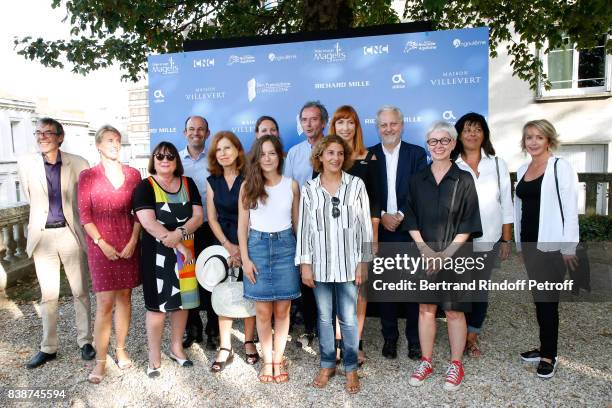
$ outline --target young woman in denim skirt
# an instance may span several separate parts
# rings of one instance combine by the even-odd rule
[[[239,221],[238,233],[244,276],[244,297],[256,301],[256,325],[262,348],[264,364],[259,378],[261,382],[286,382],[290,378],[282,362],[289,329],[291,300],[300,297],[300,278],[294,263],[296,243],[294,230],[297,220],[299,201],[299,187],[295,181],[282,175],[283,159],[283,149],[279,138],[267,135],[256,140],[251,151],[245,179],[240,192]],[[274,315],[274,337],[272,333],[272,319]]]

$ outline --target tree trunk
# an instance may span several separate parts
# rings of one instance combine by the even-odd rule
[[[354,17],[353,0],[303,0],[303,31],[314,31],[344,29],[352,27],[354,22]]]

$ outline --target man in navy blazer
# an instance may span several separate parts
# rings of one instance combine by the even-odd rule
[[[409,183],[411,176],[427,166],[427,156],[424,148],[402,141],[404,117],[400,109],[394,106],[383,106],[377,113],[376,125],[382,142],[370,148],[379,161],[379,167],[378,182],[380,194],[381,221],[379,227],[379,242],[408,242],[412,241],[408,232],[402,231],[401,224],[403,223],[409,188]],[[418,333],[418,322],[419,308],[417,303],[407,303],[381,302],[379,306],[384,344],[382,351],[383,356],[390,358],[397,358],[397,342],[399,337],[398,322],[398,310],[401,305],[406,305],[407,318],[405,335],[408,341],[408,356],[412,359],[420,359],[421,355]]]

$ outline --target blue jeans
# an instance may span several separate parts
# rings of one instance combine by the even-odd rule
[[[336,368],[335,327],[334,310],[336,312],[340,325],[343,348],[343,363],[347,373],[358,369],[358,352],[359,338],[357,318],[357,305],[358,287],[352,282],[320,282],[315,282],[314,293],[318,311],[318,323],[320,350],[321,359],[320,368]]]

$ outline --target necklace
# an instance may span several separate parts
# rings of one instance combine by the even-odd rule
[[[158,176],[155,176],[155,180],[160,184],[163,189],[167,191],[173,191],[174,189],[172,188],[176,178],[173,177],[168,183]]]

